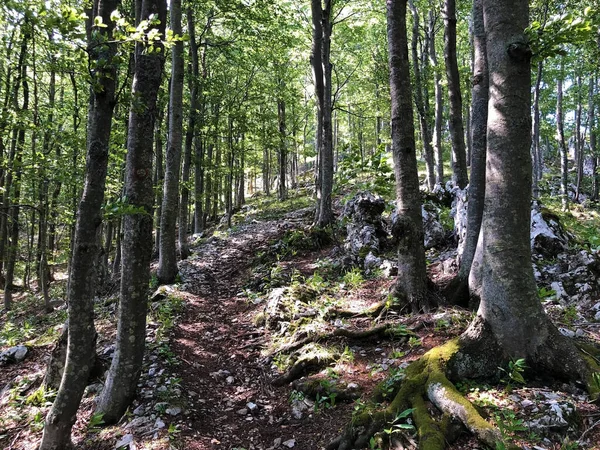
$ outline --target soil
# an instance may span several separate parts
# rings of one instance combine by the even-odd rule
[[[309,212],[302,211],[277,220],[249,220],[227,233],[216,233],[192,246],[192,257],[180,263],[181,284],[172,288],[171,294],[184,299],[184,305],[168,340],[175,362],[170,366],[155,352],[149,352],[140,384],[140,397],[131,408],[147,405],[147,411],[155,410],[156,398],[149,371],[162,367],[177,383],[181,396],[177,401],[184,412],[174,416],[154,414],[166,422],[164,428],[141,432],[130,431],[126,425],[134,416],[130,412],[119,425],[100,430],[87,425],[93,410],[93,395],[85,398],[74,430],[74,440],[80,449],[114,449],[117,441],[130,432],[135,436],[130,448],[206,450],[210,449],[247,450],[287,449],[310,450],[325,448],[351,420],[354,410],[367,401],[376,385],[429,349],[460,333],[469,322],[469,311],[440,309],[433,314],[417,316],[388,315],[384,320],[416,331],[405,337],[353,340],[337,337],[327,341],[327,346],[353,355],[317,370],[311,377],[323,385],[356,385],[359,400],[343,402],[327,397],[303,400],[292,383],[276,388],[272,382],[281,373],[272,354],[282,335],[257,323],[255,317],[265,309],[265,296],[251,295],[250,291],[262,277],[256,274],[258,266],[277,265],[284,274],[298,273],[305,280],[323,267],[319,264],[330,255],[334,246],[298,250],[277,261],[275,243],[292,230],[308,228],[311,218]],[[41,405],[35,412],[5,395],[0,395],[0,448],[27,450],[35,448],[41,436],[39,416],[44,417],[48,405]],[[582,423],[545,441],[518,436],[525,448],[550,449],[564,448],[566,435],[574,442],[584,434],[585,439],[578,448],[600,449],[600,409],[575,395],[572,400],[581,416]],[[0,369],[0,387],[14,388],[16,381],[27,377],[31,382],[19,385],[21,399],[39,386],[52,345],[35,346],[24,362]],[[380,277],[368,280],[355,288],[342,288],[338,297],[345,308],[360,311],[380,301],[388,290],[393,280]],[[453,450],[482,448],[470,435],[463,433],[449,448]],[[372,321],[358,315],[345,319],[343,327],[363,329],[373,326]],[[396,435],[396,448],[415,448],[415,437],[407,433]],[[100,350],[110,343],[109,337],[114,330],[105,325],[107,337],[99,341]],[[299,401],[307,405],[300,418],[291,406]],[[497,399],[506,397],[501,391],[493,390]],[[114,315],[108,314],[105,323],[114,323]],[[21,319],[33,311],[24,309]],[[157,324],[149,323],[150,335]],[[563,385],[554,385],[550,389],[559,390]],[[0,319],[0,327],[5,326],[5,319]]]

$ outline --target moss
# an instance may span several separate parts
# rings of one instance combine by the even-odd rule
[[[420,450],[442,450],[445,446],[445,430],[442,423],[434,421],[429,412],[422,395],[415,395],[411,402],[414,409],[413,414],[413,418],[418,429],[419,441],[419,446]]]

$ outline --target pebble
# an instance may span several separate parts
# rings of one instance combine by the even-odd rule
[[[237,409],[236,414],[241,415],[246,415],[248,413],[248,409],[247,408],[243,408],[238,410]]]
[[[166,413],[172,416],[176,416],[180,414],[182,412],[182,408],[178,407],[171,407],[166,409]]]
[[[134,437],[132,434],[128,434],[124,436],[116,443],[115,448],[116,449],[127,446],[128,448],[133,441]]]

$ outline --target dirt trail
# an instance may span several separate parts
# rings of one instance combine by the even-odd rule
[[[194,255],[180,266],[185,290],[191,294],[186,301],[185,310],[174,332],[174,350],[181,362],[180,371],[183,389],[188,401],[187,408],[189,429],[182,429],[183,449],[257,449],[282,448],[309,449],[322,448],[335,434],[346,417],[337,410],[331,415],[326,411],[298,420],[291,418],[288,397],[291,389],[271,387],[273,371],[260,353],[264,340],[262,334],[252,323],[253,312],[258,307],[240,294],[250,272],[250,267],[257,254],[268,250],[268,243],[283,234],[285,230],[301,225],[303,218],[292,218],[282,221],[254,222],[243,226],[224,239],[213,237],[195,249]]]

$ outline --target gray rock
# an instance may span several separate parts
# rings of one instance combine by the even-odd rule
[[[172,416],[176,416],[182,413],[182,408],[178,407],[169,407],[171,408],[167,408],[165,412],[170,415]]]
[[[0,365],[7,364],[15,363],[19,363],[25,359],[28,353],[28,348],[23,345],[19,345],[10,348],[1,353],[0,354]]]
[[[258,409],[258,405],[257,404],[252,402],[248,402],[246,406],[247,406],[248,410],[252,412],[257,410]]]
[[[243,408],[238,410],[237,409],[236,414],[243,416],[248,414],[248,410],[247,408]]]
[[[430,249],[442,244],[445,239],[445,233],[443,227],[439,221],[437,215],[426,210],[425,207],[422,207],[423,228],[424,234],[424,245],[425,249]]]
[[[295,447],[296,443],[295,439],[290,439],[288,440],[283,442],[282,445],[286,447],[291,448]]]
[[[382,260],[371,252],[369,252],[369,253],[366,257],[364,263],[364,268],[367,273],[369,273],[374,269],[380,267],[382,264]]]
[[[128,434],[124,436],[119,440],[117,442],[115,445],[115,449],[120,449],[123,447],[128,447],[128,449],[133,442],[134,438],[133,434]]]
[[[566,328],[560,327],[559,330],[563,335],[570,338],[574,338],[576,335],[577,334],[573,331]]]
[[[343,219],[346,223],[347,236],[344,243],[344,249],[351,257],[354,262],[360,262],[370,253],[378,254],[387,239],[387,235],[381,215],[385,209],[385,202],[381,197],[375,196],[368,192],[360,192],[347,202],[344,207]]]
[[[157,418],[155,422],[154,427],[156,429],[162,429],[166,426],[164,421],[159,418]]]
[[[531,212],[531,247],[534,252],[548,258],[555,257],[566,249],[568,245],[568,237],[555,216],[548,214],[544,215],[539,205],[535,204]]]
[[[145,409],[144,405],[140,405],[133,410],[133,414],[137,416],[141,416],[144,414],[145,410]]]

